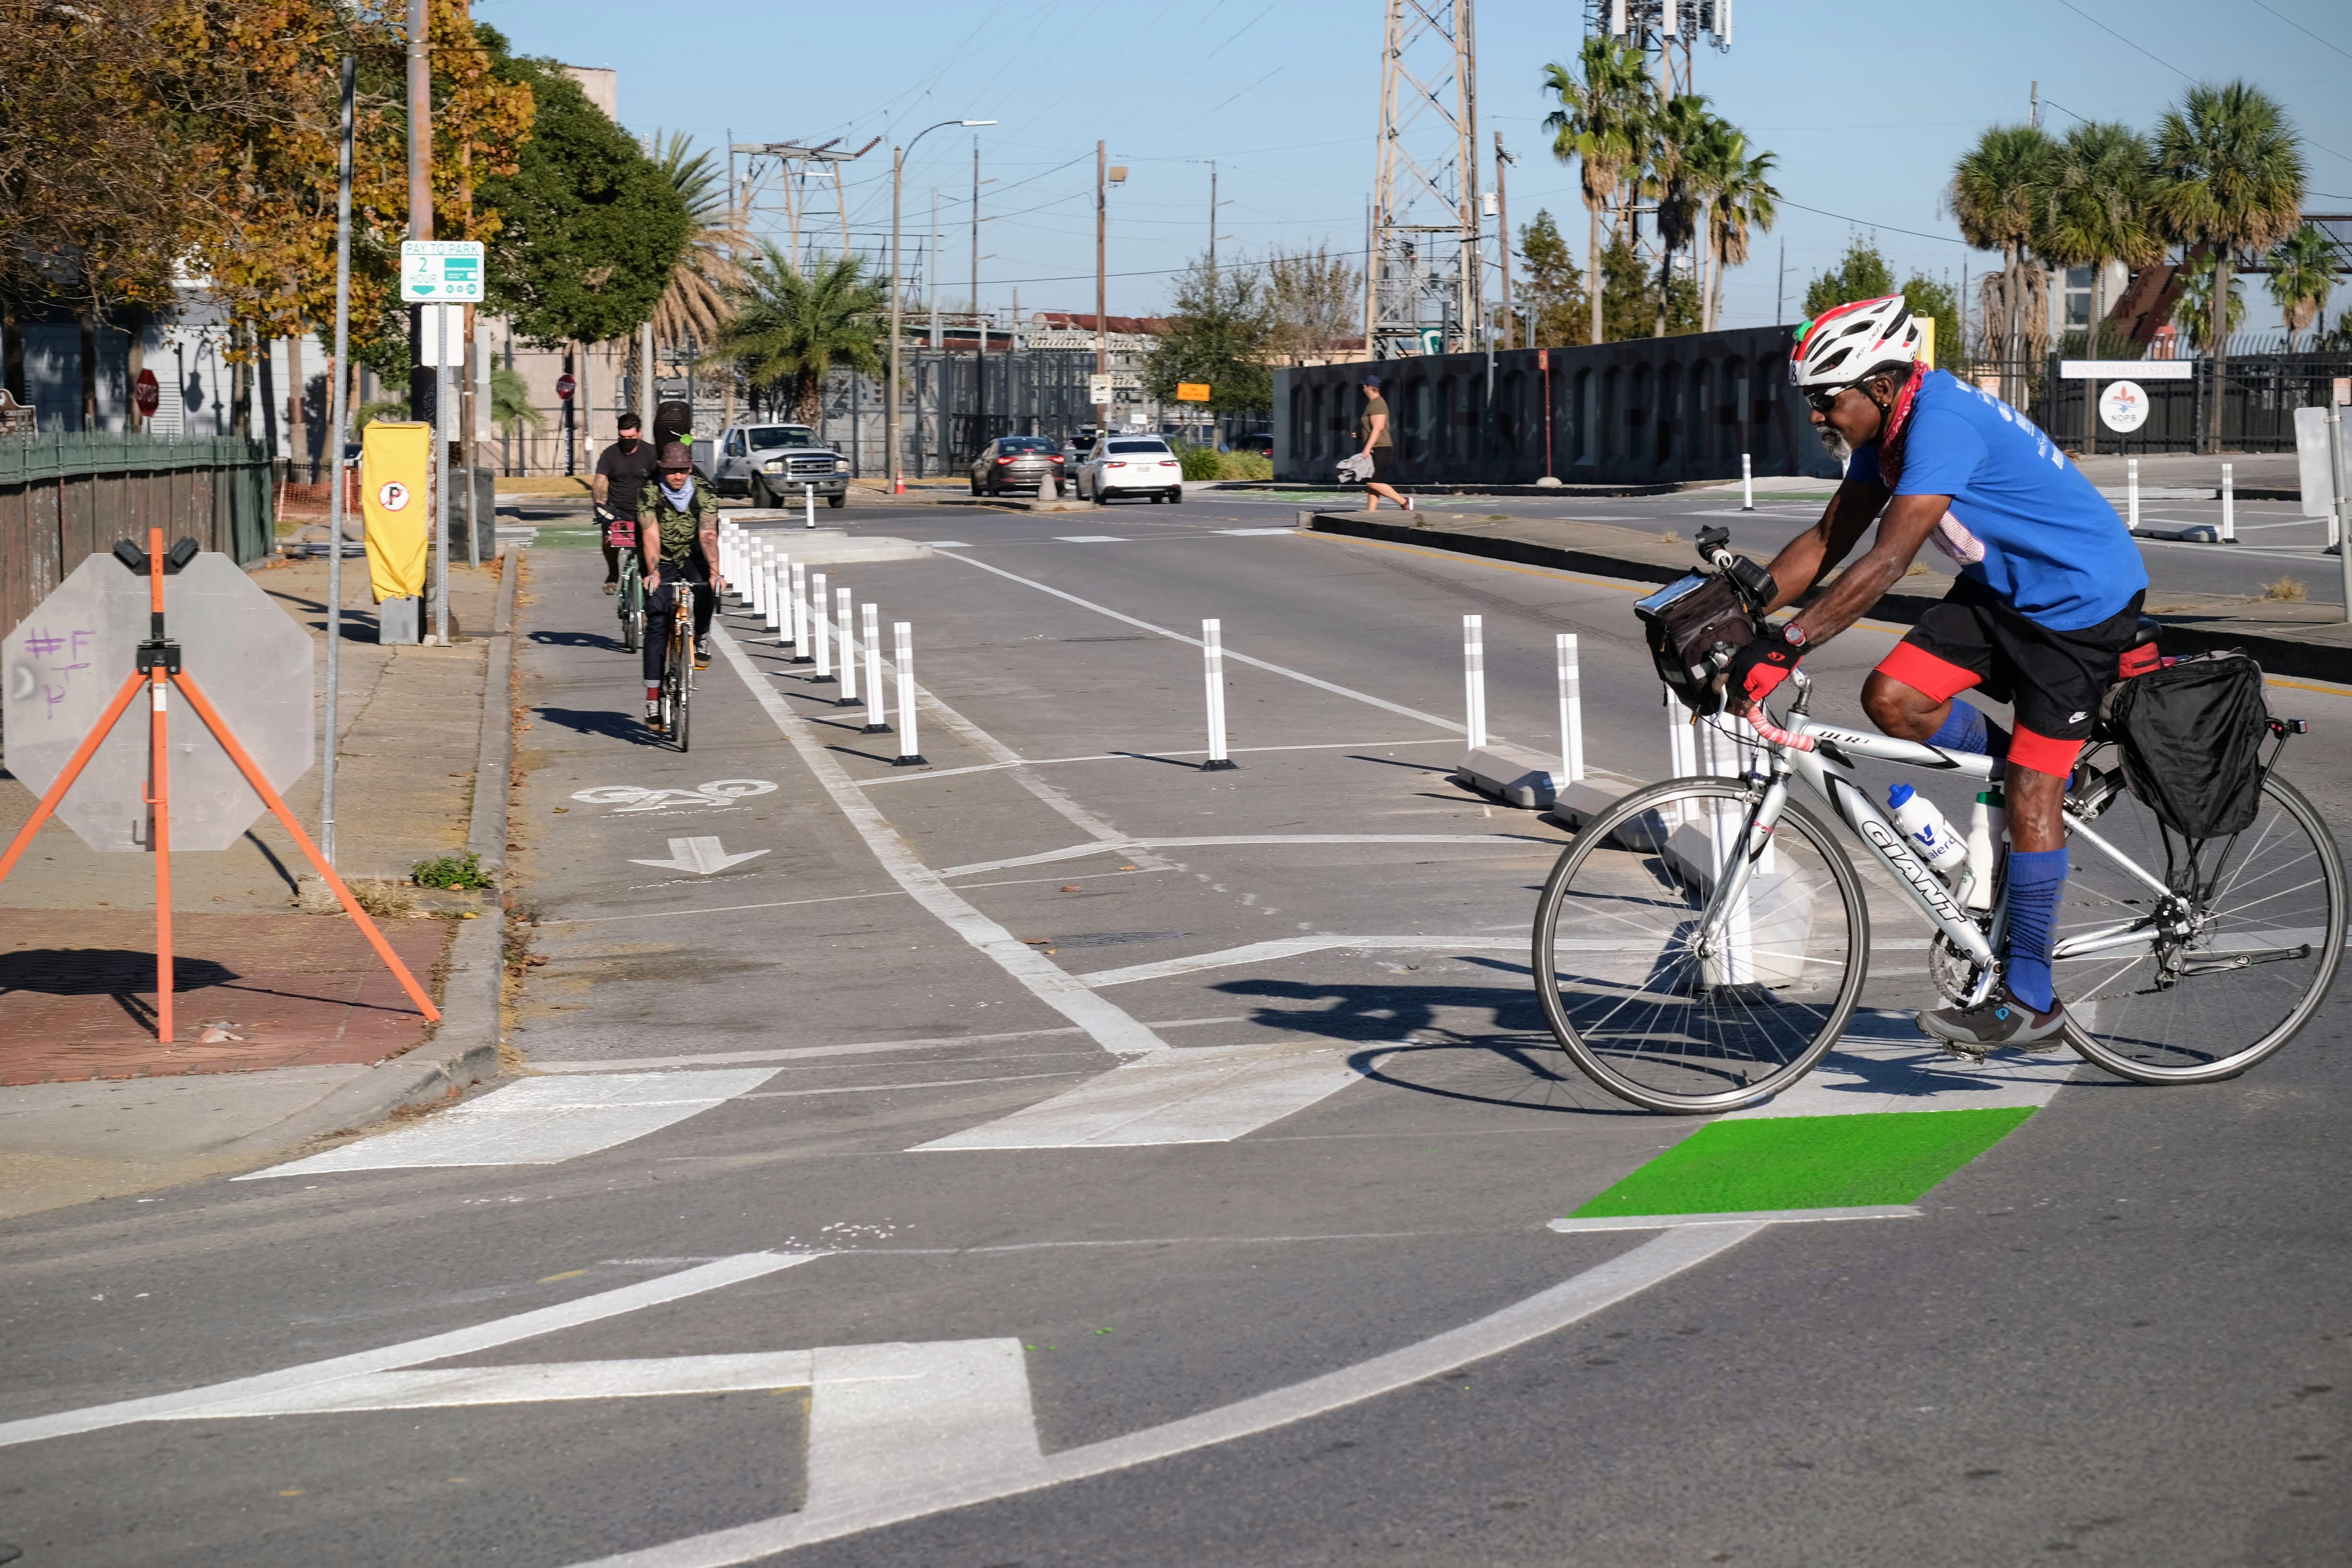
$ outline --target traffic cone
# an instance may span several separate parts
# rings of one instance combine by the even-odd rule
[[[903,495],[906,491],[906,487],[902,477],[894,480],[894,493]]]

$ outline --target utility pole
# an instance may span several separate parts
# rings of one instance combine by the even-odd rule
[[[2034,129],[2040,129],[2040,102],[2037,79],[2030,84],[2029,124]]]
[[[1780,324],[1785,318],[1786,237],[1780,243],[1780,261],[1776,285],[1775,325]]]
[[[1216,250],[1218,216],[1217,183],[1217,165],[1215,160],[1210,160],[1211,184],[1209,210],[1208,262],[1213,286],[1217,276]]]
[[[930,192],[930,245],[925,258],[925,281],[929,304],[929,348],[936,354],[941,348],[941,327],[939,304],[940,242],[938,189],[935,185]]]
[[[1097,341],[1096,374],[1108,374],[1107,316],[1107,142],[1098,139],[1097,153]],[[1099,402],[1095,405],[1095,417],[1098,437],[1108,428],[1108,404]]]
[[[408,238],[421,241],[433,239],[432,174],[433,147],[428,0],[409,0],[407,10],[406,73],[408,120]],[[423,338],[425,316],[421,306],[408,308],[411,344],[409,395],[411,419],[426,419],[438,374],[425,367]]]
[[[986,366],[988,338],[987,318],[981,311],[979,282],[980,245],[979,205],[982,182],[980,173],[980,143],[975,135],[972,147],[972,185],[971,216],[971,306],[978,332],[975,365],[977,424],[973,433],[974,451],[986,443]]]
[[[1503,348],[1510,349],[1517,347],[1513,314],[1510,262],[1512,232],[1507,222],[1506,168],[1514,160],[1505,150],[1502,133],[1498,130],[1494,132],[1496,186],[1500,259],[1500,309],[1505,338]]]

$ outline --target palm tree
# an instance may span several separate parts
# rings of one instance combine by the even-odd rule
[[[703,343],[715,342],[730,307],[730,293],[744,280],[739,256],[751,247],[751,236],[740,226],[726,189],[724,174],[710,150],[698,152],[683,132],[656,133],[648,153],[684,200],[692,226],[688,241],[654,310],[653,323],[657,340],[677,344],[690,336]]]
[[[2177,270],[2182,289],[2172,312],[2172,321],[2187,334],[2193,353],[2212,353],[2216,321],[2215,258],[2209,254],[2191,258]],[[2221,326],[2225,335],[2235,332],[2242,323],[2244,303],[2240,279],[2230,279],[2226,320]]]
[[[1767,151],[1748,157],[1744,133],[1725,123],[1705,150],[1710,199],[1706,217],[1706,248],[1712,259],[1712,275],[1706,295],[1704,328],[1712,331],[1719,319],[1725,269],[1748,260],[1750,227],[1768,232],[1777,219],[1778,191],[1769,179],[1777,159]]]
[[[2331,293],[2337,259],[2333,244],[2323,231],[2306,223],[2275,247],[2270,257],[2269,291],[2279,306],[2289,332],[2289,352],[2299,352],[2302,335],[2324,314]]]
[[[1696,239],[1706,198],[1705,148],[1726,124],[1707,110],[1705,95],[1682,92],[1666,100],[1650,120],[1645,163],[1639,182],[1641,193],[1654,199],[1661,253],[1654,336],[1665,336],[1668,291],[1675,252]]]
[[[2212,395],[2208,400],[2207,450],[2219,449],[2222,407],[2221,383],[2229,330],[2223,313],[2234,292],[2230,280],[2237,249],[2267,250],[2299,226],[2306,172],[2296,133],[2278,103],[2260,89],[2239,79],[2223,85],[2198,84],[2158,122],[2153,169],[2157,214],[2173,239],[2210,247],[2215,267],[2206,337],[2212,358]]]
[[[1990,127],[1959,162],[1942,205],[1957,218],[1964,237],[1978,248],[2000,250],[2006,265],[1997,297],[1991,279],[1987,279],[1988,304],[1999,297],[2001,309],[1987,311],[1987,335],[1995,356],[2003,363],[2003,397],[2014,406],[2024,402],[2021,342],[2026,334],[2023,253],[2035,236],[2055,153],[2053,141],[2033,125]]]
[[[888,308],[887,282],[866,279],[860,258],[837,257],[804,276],[775,244],[762,241],[760,256],[745,268],[743,280],[731,293],[732,316],[720,326],[713,358],[740,366],[753,386],[788,387],[791,406],[801,422],[814,425],[820,416],[823,382],[835,365],[868,374],[880,374],[883,354],[879,345]]]
[[[1581,190],[1589,216],[1590,342],[1602,342],[1601,218],[1642,159],[1646,123],[1656,100],[1643,51],[1611,36],[1593,36],[1584,39],[1575,69],[1555,62],[1545,67],[1544,86],[1560,104],[1542,122],[1552,135],[1554,157],[1564,163],[1573,160],[1580,164]]]
[[[2105,310],[2105,280],[2107,263],[2116,260],[2136,270],[2161,259],[2166,247],[2148,203],[2148,146],[2143,138],[2121,123],[2085,123],[2073,129],[2060,145],[2053,160],[2034,248],[2052,266],[2092,268],[2092,288],[2085,345],[2085,357],[2099,358]]]

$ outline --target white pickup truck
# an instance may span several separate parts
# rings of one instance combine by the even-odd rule
[[[845,506],[850,464],[846,458],[819,442],[814,430],[802,424],[743,424],[730,426],[715,438],[697,439],[692,446],[695,468],[722,495],[748,496],[757,507],[782,507],[803,504],[805,489],[813,489],[833,509]]]

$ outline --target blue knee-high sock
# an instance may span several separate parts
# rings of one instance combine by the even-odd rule
[[[2068,870],[2067,851],[2012,852],[2008,859],[2006,981],[2013,998],[2041,1014],[2055,1006],[2051,960],[2055,913]]]
[[[1965,700],[1956,698],[1951,701],[1946,721],[1927,742],[1946,750],[1990,755],[1999,763],[2005,762],[2011,741],[2010,731],[1986,719],[1982,712]],[[1997,765],[1993,773],[1997,778],[2003,770]]]

